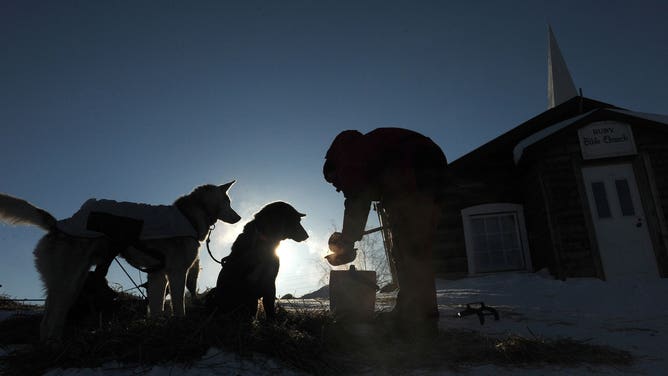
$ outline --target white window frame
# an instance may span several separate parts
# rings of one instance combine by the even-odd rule
[[[514,214],[517,220],[520,244],[521,250],[525,265],[523,270],[532,271],[532,266],[527,237],[525,220],[522,205],[513,203],[492,203],[473,206],[461,210],[462,217],[469,274],[492,273],[497,271],[482,272],[478,271],[476,265],[474,257],[474,247],[473,234],[471,220],[477,216],[482,216],[510,214]]]

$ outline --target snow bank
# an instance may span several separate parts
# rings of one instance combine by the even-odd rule
[[[466,328],[492,335],[510,333],[527,336],[537,336],[549,338],[571,338],[596,344],[610,346],[629,351],[640,360],[633,370],[620,370],[610,369],[596,370],[599,374],[620,375],[632,372],[639,374],[654,375],[664,374],[668,366],[665,349],[668,343],[668,279],[628,279],[612,281],[603,281],[592,278],[577,278],[560,281],[540,273],[505,273],[450,281],[437,280],[439,310],[442,314],[440,324],[442,328]],[[474,316],[456,319],[456,313],[467,303],[481,301],[498,309],[501,317],[500,321],[487,320],[483,327]],[[520,374],[590,374],[592,370],[584,369],[553,370],[542,369],[536,373],[523,370]],[[491,373],[488,367],[479,367],[472,369],[472,374],[518,374],[517,369],[507,373],[500,369]]]

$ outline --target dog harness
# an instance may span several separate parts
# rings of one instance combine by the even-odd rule
[[[152,205],[128,202],[120,202],[112,200],[106,200],[88,199],[72,217],[57,221],[56,227],[61,231],[69,235],[88,238],[97,238],[105,235],[104,233],[87,229],[90,213],[105,213],[120,217],[130,218],[144,222],[138,240],[146,240],[176,237],[187,237],[198,238],[197,232],[191,223],[178,208],[172,205]]]

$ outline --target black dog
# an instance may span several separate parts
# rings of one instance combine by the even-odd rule
[[[280,261],[275,251],[281,240],[290,239],[300,242],[308,239],[308,234],[299,222],[304,215],[300,213],[287,203],[278,201],[267,205],[254,215],[254,219],[245,225],[243,231],[237,238],[232,246],[231,254],[222,260],[222,269],[219,274],[216,285],[214,303],[220,313],[227,314],[234,313],[247,317],[252,317],[256,315],[258,307],[258,299],[261,297],[268,321],[275,317],[275,301],[276,295],[275,280],[279,270]]]
[[[105,277],[106,272],[102,273],[98,271],[89,271],[81,292],[73,305],[70,309],[68,316],[69,320],[78,322],[83,321],[88,318],[96,318],[99,314],[111,312],[118,299],[118,293],[110,288]]]

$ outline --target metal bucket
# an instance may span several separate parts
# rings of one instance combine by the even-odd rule
[[[332,270],[330,273],[330,309],[336,319],[340,320],[363,321],[372,319],[374,314],[377,285],[376,284],[376,271],[356,271],[352,265],[350,270]]]

